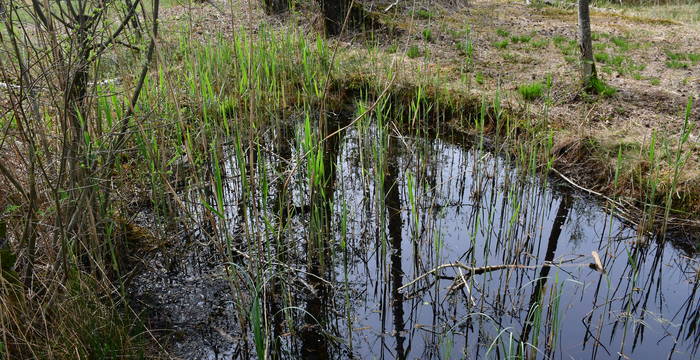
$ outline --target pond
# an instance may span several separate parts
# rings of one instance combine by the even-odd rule
[[[202,171],[212,176],[211,186],[186,186],[180,194],[198,226],[183,226],[177,242],[146,257],[146,268],[132,284],[136,307],[149,317],[151,328],[164,329],[163,346],[173,355],[188,359],[273,358],[348,359],[617,358],[624,359],[697,358],[700,337],[699,259],[692,246],[684,246],[682,241],[640,233],[616,215],[617,210],[570,188],[530,164],[528,153],[520,159],[486,150],[498,147],[483,136],[470,137],[445,131],[409,131],[376,115],[358,120],[346,113],[325,123],[325,141],[320,141],[312,118],[273,126],[256,142],[238,138],[219,151],[218,162]]]

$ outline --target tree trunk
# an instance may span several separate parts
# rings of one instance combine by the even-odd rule
[[[289,9],[289,4],[290,0],[263,0],[264,7],[267,14],[271,15],[276,14],[281,14]]]
[[[348,11],[352,0],[320,0],[321,5],[324,18],[324,24],[327,35],[332,36],[336,36],[340,34]],[[351,21],[349,17],[347,21]]]
[[[595,66],[593,55],[590,23],[589,0],[578,0],[578,7],[579,33],[579,44],[581,52],[582,74],[582,81],[585,88],[590,88],[592,81],[597,76]]]
[[[544,263],[553,262],[563,228],[568,218],[573,202],[572,196],[568,194],[563,194],[563,198],[559,204],[558,209],[548,239],[547,248],[544,259]],[[552,266],[542,266],[540,271],[533,291],[531,295],[528,314],[520,339],[523,342],[528,342],[535,321],[534,317],[536,313],[535,309],[540,306],[544,295],[544,289]],[[545,356],[549,357],[548,351],[551,351],[551,344],[548,340],[545,344]],[[523,356],[523,358],[536,358],[535,354],[531,353],[531,356]],[[538,333],[534,333],[534,338],[541,335]]]

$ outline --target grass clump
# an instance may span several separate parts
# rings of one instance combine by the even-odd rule
[[[596,53],[594,54],[594,58],[596,62],[604,63],[608,63],[610,60],[610,56],[608,53],[600,52],[601,53]]]
[[[608,53],[602,52],[600,53],[595,53],[594,57],[596,61],[601,63],[608,64],[614,67],[621,67],[625,62],[628,58],[622,55],[612,55]]]
[[[687,69],[690,65],[690,63],[695,64],[700,62],[700,54],[696,53],[670,52],[666,52],[667,59],[666,66],[673,69]]]
[[[689,65],[685,62],[676,60],[669,60],[665,63],[668,68],[675,69],[687,69]]]
[[[560,35],[557,35],[552,38],[552,40],[556,46],[557,45],[558,47],[559,45],[564,44],[564,43],[569,41],[569,39],[565,37]]]
[[[608,48],[608,44],[603,42],[593,43],[593,49],[596,51],[603,51]]]
[[[532,37],[527,35],[521,35],[517,36],[512,36],[510,39],[512,43],[527,43],[531,41]]]
[[[609,34],[605,33],[592,32],[591,37],[593,41],[599,41],[605,38],[609,38],[610,36]]]
[[[470,58],[472,58],[474,50],[473,44],[472,41],[468,40],[466,41],[461,41],[456,44],[457,49],[464,55]]]
[[[426,9],[417,9],[419,10],[414,11],[414,15],[420,19],[429,20],[435,17],[436,15],[434,12]]]
[[[499,36],[504,37],[508,37],[510,36],[510,32],[506,31],[507,30],[501,29],[500,28],[496,30],[496,34]]]
[[[499,41],[493,43],[494,46],[499,49],[504,49],[508,47],[509,43],[510,42],[506,39]]]
[[[641,74],[639,72],[647,67],[643,64],[636,64],[629,56],[623,55],[615,55],[605,52],[599,52],[594,54],[594,58],[596,62],[601,63],[606,65],[602,69],[603,72],[610,74],[614,71],[622,75],[632,75],[633,78],[637,79],[641,78]]]
[[[518,58],[516,54],[508,52],[502,54],[502,58],[507,61],[512,63],[516,63]]]
[[[549,40],[547,39],[538,39],[540,40],[535,40],[530,42],[530,45],[534,48],[542,48],[546,47],[549,43]]]
[[[595,77],[590,80],[590,83],[587,89],[589,92],[600,95],[604,97],[609,97],[614,95],[618,90],[612,87],[607,84],[602,80],[596,77]]]
[[[620,37],[614,37],[609,40],[614,44],[622,51],[627,51],[631,49],[632,45],[627,39]]]
[[[560,36],[555,36],[553,39],[554,44],[559,48],[564,56],[578,56],[579,54],[578,45],[576,40],[570,39]]]
[[[530,83],[526,84],[523,84],[518,87],[518,92],[524,99],[528,101],[532,101],[541,98],[543,95],[546,87],[544,83],[538,81]]]
[[[433,41],[433,37],[432,30],[429,28],[427,28],[422,31],[422,36],[424,40],[428,42],[432,42]]]
[[[412,59],[420,57],[422,54],[421,50],[415,45],[413,45],[409,47],[405,55]]]
[[[399,47],[398,43],[393,43],[388,47],[387,51],[388,53],[393,54],[397,52]]]

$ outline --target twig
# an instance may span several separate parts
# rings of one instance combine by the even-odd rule
[[[574,267],[590,266],[590,264],[565,264],[545,262],[543,265],[532,265],[510,264],[476,267],[471,267],[458,262],[454,262],[440,265],[419,276],[413,280],[399,288],[398,291],[401,291],[413,285],[422,279],[441,270],[448,268],[456,268],[460,270],[465,270],[468,274],[460,274],[460,279],[465,282],[467,278],[476,275],[507,269],[536,269],[540,267],[544,267],[555,266],[559,267],[564,266],[576,266]]]
[[[591,189],[586,188],[576,183],[572,180],[564,175],[560,172],[554,168],[552,166],[551,170],[559,176],[568,183],[576,188],[586,192],[593,195],[601,197],[617,205],[622,206],[620,202],[613,199]]]
[[[400,0],[396,0],[395,2],[391,4],[387,7],[384,9],[384,13],[388,12],[390,10],[397,5],[398,5],[398,4]]]

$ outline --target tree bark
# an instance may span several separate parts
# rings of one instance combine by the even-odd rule
[[[351,0],[320,0],[321,5],[324,18],[324,24],[327,36],[336,36],[341,33],[345,19],[351,4]],[[349,17],[347,21],[351,21]]]
[[[589,0],[578,0],[578,7],[579,33],[579,44],[581,52],[582,74],[582,81],[585,88],[590,88],[593,80],[597,77],[593,55],[590,23]]]
[[[280,14],[287,11],[289,8],[289,0],[263,0],[264,7],[267,14],[271,15],[276,14]]]

